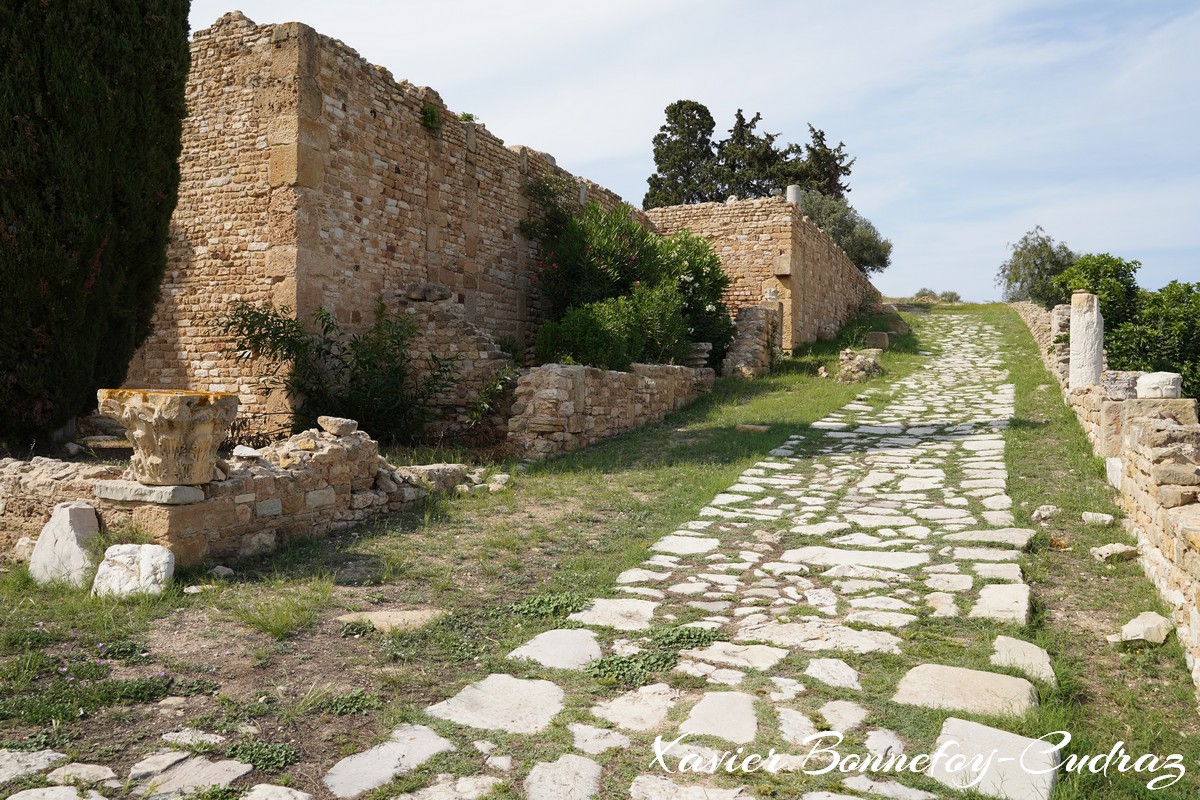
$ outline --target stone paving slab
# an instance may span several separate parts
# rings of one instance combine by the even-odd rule
[[[909,670],[900,680],[892,702],[931,708],[965,711],[982,714],[1003,715],[1022,715],[1036,705],[1036,691],[1028,680],[991,672],[934,664],[923,664]]]
[[[505,731],[511,733],[535,733],[545,729],[563,707],[563,690],[550,681],[521,679],[502,674],[493,674],[478,682],[469,685],[452,698],[426,708],[426,714],[475,728]]]
[[[1058,754],[1049,743],[1032,739],[977,723],[950,717],[944,722],[936,747],[945,747],[947,759],[939,762],[928,772],[931,777],[949,787],[957,789],[968,786],[983,795],[1004,800],[1050,800],[1056,782]],[[965,768],[952,772],[948,768],[952,756],[964,756],[975,761],[981,768]]]

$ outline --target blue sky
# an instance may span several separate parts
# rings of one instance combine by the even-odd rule
[[[1080,252],[1106,252],[1142,262],[1141,285],[1154,289],[1173,279],[1200,281],[1200,3],[1171,1],[887,0],[801,2],[738,0],[606,0],[601,3],[461,0],[372,2],[313,0],[236,0],[239,9],[258,23],[298,20],[343,41],[399,78],[436,89],[452,110],[473,113],[503,140],[552,153],[563,167],[603,184],[638,206],[653,168],[651,139],[663,122],[663,107],[678,99],[693,99],[709,106],[722,136],[738,107],[763,114],[762,129],[781,134],[781,141],[805,141],[810,121],[856,158],[848,199],[895,243],[892,267],[874,280],[885,294],[906,295],[922,286],[959,292],[971,300],[995,299],[994,274],[1008,247],[1036,224]],[[234,0],[192,0],[191,28],[207,28]]]

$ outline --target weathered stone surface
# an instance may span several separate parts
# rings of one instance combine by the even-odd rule
[[[1105,562],[1131,560],[1137,557],[1138,552],[1136,547],[1128,545],[1116,543],[1111,543],[1103,546],[1090,548],[1089,552],[1094,559],[1100,562]]]
[[[1025,548],[1031,538],[1035,535],[1036,531],[1022,528],[1001,528],[995,529],[962,531],[945,535],[944,540],[952,542],[967,542],[1001,544],[1021,550]]]
[[[356,432],[359,427],[359,422],[351,419],[323,415],[317,417],[317,423],[320,429],[334,436],[346,436]]]
[[[567,728],[572,732],[574,740],[573,747],[589,754],[598,755],[610,749],[622,749],[630,747],[631,741],[627,736],[616,731],[579,723],[570,723]]]
[[[139,594],[157,595],[162,593],[173,576],[176,561],[171,550],[160,545],[146,544],[121,544],[108,547],[94,577],[92,595],[124,597]]]
[[[645,629],[649,627],[658,603],[646,600],[632,599],[608,599],[600,598],[594,600],[585,610],[569,615],[569,619],[589,625],[594,625],[628,631]]]
[[[988,584],[981,589],[978,602],[972,607],[969,616],[975,618],[987,618],[1024,625],[1028,623],[1030,612],[1030,591],[1028,585],[1020,583],[1010,584]]]
[[[947,758],[938,762],[929,771],[929,776],[951,788],[969,787],[986,796],[1010,800],[1050,800],[1055,784],[1059,760],[1057,752],[1050,743],[1024,737],[977,723],[950,717],[944,723],[934,749],[945,747]],[[966,766],[958,771],[949,770],[952,763]],[[979,765],[986,765],[986,770],[979,769]]]
[[[1136,381],[1136,397],[1141,398],[1166,398],[1170,399],[1182,397],[1182,377],[1179,373],[1161,372],[1151,372],[1139,376]]]
[[[287,787],[269,784],[256,784],[240,800],[311,800],[312,795],[299,790]]]
[[[454,745],[426,726],[406,724],[394,729],[386,742],[360,753],[346,757],[335,764],[323,778],[323,783],[333,795],[340,798],[353,797],[387,783],[397,776],[411,771],[439,753],[454,750]]]
[[[779,731],[785,741],[795,744],[803,744],[806,739],[816,733],[817,729],[813,722],[805,713],[791,708],[781,707],[776,709]]]
[[[161,738],[170,744],[177,745],[185,748],[200,745],[220,745],[226,741],[225,737],[217,734],[212,734],[191,728],[184,729],[163,734]]]
[[[688,717],[680,727],[680,731],[700,735],[711,735],[739,744],[745,744],[753,741],[757,733],[757,722],[753,705],[753,696],[740,692],[707,692],[703,697],[692,709]]]
[[[1108,527],[1114,524],[1115,518],[1109,514],[1094,512],[1082,512],[1082,521],[1087,524]]]
[[[903,785],[895,781],[885,781],[875,780],[863,775],[858,775],[843,779],[843,784],[848,788],[867,795],[888,798],[892,800],[937,800],[937,796],[928,792]]]
[[[114,770],[106,766],[93,764],[74,762],[58,768],[45,775],[49,781],[59,784],[82,783],[96,783],[115,780],[117,776]]]
[[[678,784],[667,778],[653,775],[641,775],[632,782],[629,792],[630,800],[751,800],[751,796],[744,793],[741,788],[719,789],[711,786]]]
[[[412,793],[399,795],[391,800],[477,800],[487,795],[503,782],[500,778],[489,776],[477,776],[459,777],[449,774],[440,774],[434,784]],[[488,765],[497,760],[502,757],[493,757],[488,759]]]
[[[1073,390],[1100,383],[1104,360],[1103,338],[1104,322],[1097,295],[1077,290],[1071,297],[1070,338],[1069,344],[1070,352],[1068,389]]]
[[[197,789],[213,786],[226,787],[236,780],[250,773],[253,769],[252,765],[232,760],[212,761],[203,757],[193,757],[174,765],[135,789],[134,793],[140,796],[145,796],[153,800],[187,794]]]
[[[852,565],[890,569],[906,569],[929,563],[929,556],[925,553],[874,551],[844,550],[819,546],[811,546],[784,551],[781,557],[782,561],[812,564],[826,566]]]
[[[161,774],[170,768],[188,759],[188,753],[174,750],[167,750],[151,754],[143,758],[131,766],[128,778],[132,781],[138,782]]]
[[[805,675],[830,686],[848,688],[858,691],[862,689],[859,680],[859,673],[853,668],[840,659],[828,658],[820,658],[810,660],[805,670]]]
[[[831,729],[843,733],[859,726],[868,717],[869,713],[867,709],[857,703],[851,701],[835,700],[826,703],[820,707],[819,711]]]
[[[686,555],[706,553],[719,547],[720,540],[713,538],[678,535],[667,535],[651,545],[651,550],[679,555]]]
[[[664,683],[645,686],[594,706],[590,711],[595,716],[605,719],[624,729],[641,732],[654,730],[662,725],[681,693]]]
[[[50,519],[43,528],[32,553],[29,565],[29,572],[34,581],[40,584],[62,581],[74,586],[82,586],[94,565],[87,548],[87,542],[99,532],[99,522],[94,508],[87,503],[59,503],[54,509]]]
[[[1037,704],[1036,693],[1032,684],[1024,679],[984,671],[934,664],[923,664],[909,670],[899,682],[893,702],[930,708],[965,711],[982,714],[1009,715],[1022,715]]]
[[[863,631],[852,629],[828,620],[810,617],[798,622],[787,623],[773,622],[744,624],[734,638],[739,641],[767,641],[779,645],[807,651],[839,650],[857,653],[881,652],[898,654],[900,638],[883,631]]]
[[[1038,507],[1031,515],[1031,521],[1035,523],[1041,523],[1051,518],[1060,511],[1059,507],[1047,504]]]
[[[1056,685],[1056,677],[1048,653],[1037,645],[1018,639],[1001,635],[997,637],[993,644],[994,650],[990,660],[993,665],[1018,668],[1029,675],[1052,685]]]
[[[524,787],[528,800],[587,800],[598,794],[602,769],[599,764],[588,758],[572,754],[564,754],[555,761],[538,763],[531,770],[525,780]]]
[[[589,663],[600,658],[602,654],[594,631],[579,629],[559,629],[545,632],[509,653],[507,658],[532,660],[547,667],[574,670],[581,669]]]
[[[385,633],[394,630],[409,630],[422,627],[436,620],[446,613],[440,609],[401,609],[399,610],[383,610],[364,612],[353,612],[336,617],[336,621],[343,623],[368,622],[372,624],[376,630]]]
[[[102,389],[97,392],[100,414],[121,422],[134,449],[131,467],[140,483],[152,485],[203,485],[213,480],[216,469],[216,451],[226,435],[238,409],[238,395],[221,393],[122,389]]]
[[[1120,633],[1107,637],[1109,642],[1138,641],[1144,641],[1156,644],[1162,644],[1170,633],[1174,625],[1169,620],[1155,612],[1143,612],[1122,627]]]
[[[103,796],[94,790],[83,792],[72,786],[56,786],[42,788],[28,789],[9,795],[5,800],[106,800]]]
[[[135,481],[119,480],[98,480],[93,485],[93,490],[96,497],[118,501],[131,502],[145,502],[169,505],[177,505],[201,502],[205,499],[203,490],[196,486],[182,485],[149,486]]]
[[[679,653],[681,657],[697,659],[747,669],[768,670],[789,654],[787,650],[763,645],[740,645],[728,642],[720,641],[701,649],[684,650]]]
[[[65,755],[51,750],[29,751],[20,751],[4,749],[0,749],[0,784],[22,777],[40,772],[65,759]]]
[[[493,674],[482,680],[467,686],[455,696],[425,709],[429,715],[472,727],[493,730],[502,730],[512,733],[535,733],[546,728],[563,707],[563,690],[550,681],[518,679],[505,674]]]

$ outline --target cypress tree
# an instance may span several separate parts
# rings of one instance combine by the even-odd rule
[[[94,407],[96,388],[121,385],[134,350],[147,335],[166,261],[169,222],[177,197],[185,84],[189,62],[187,14],[190,0],[6,0],[0,4],[0,154],[0,284],[5,296],[0,308],[0,442],[18,448]]]

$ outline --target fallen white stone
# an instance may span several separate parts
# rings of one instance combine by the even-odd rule
[[[745,744],[753,741],[757,733],[757,722],[753,705],[753,696],[740,692],[706,692],[702,698],[692,709],[688,717],[680,726],[680,732],[715,736],[739,744]]]
[[[558,629],[544,632],[508,654],[508,658],[530,660],[547,667],[572,670],[581,669],[591,662],[601,658],[602,654],[594,631],[580,629]]]
[[[908,670],[899,683],[892,702],[929,708],[965,711],[982,714],[1011,715],[1022,715],[1037,704],[1036,692],[1032,684],[1025,679],[984,671],[934,664],[923,664]]]
[[[617,731],[600,728],[580,723],[572,723],[567,726],[573,736],[573,747],[589,754],[598,755],[610,749],[627,748],[632,744],[630,738]]]
[[[1031,521],[1035,523],[1041,523],[1051,518],[1060,511],[1059,507],[1047,504],[1038,507],[1031,515]]]
[[[405,724],[394,729],[386,742],[360,753],[346,757],[335,764],[323,778],[323,782],[332,794],[340,798],[352,797],[383,785],[397,776],[411,771],[438,753],[455,750],[453,744],[435,733],[432,729],[422,725]]]
[[[563,690],[551,681],[519,679],[505,674],[492,674],[482,680],[467,686],[452,698],[428,707],[425,712],[432,716],[473,727],[490,730],[502,730],[512,733],[535,733],[548,727],[551,721],[563,708]]]
[[[659,683],[646,686],[592,706],[591,713],[596,716],[605,719],[624,729],[641,732],[654,730],[662,725],[681,693],[664,683]]]
[[[1115,643],[1127,641],[1145,641],[1155,644],[1163,644],[1173,627],[1169,620],[1155,612],[1143,612],[1122,627],[1121,632],[1107,637],[1107,641]]]
[[[163,505],[177,505],[201,502],[205,499],[203,490],[195,486],[174,485],[156,486],[145,485],[135,481],[119,480],[98,480],[93,483],[93,492],[96,497],[124,502],[153,503]]]
[[[991,663],[998,666],[1006,666],[1020,669],[1028,675],[1056,686],[1056,677],[1048,653],[1043,649],[1032,643],[1006,636],[998,636],[994,642],[994,651],[990,659]]]
[[[888,729],[878,728],[868,732],[865,741],[865,746],[870,753],[881,756],[898,755],[904,753],[904,743],[896,732]]]
[[[383,610],[364,612],[353,612],[336,617],[336,621],[343,623],[364,622],[370,622],[376,630],[385,633],[395,630],[409,630],[419,628],[443,616],[445,612],[439,609],[401,609],[399,610]]]
[[[584,610],[569,615],[568,619],[586,624],[613,628],[619,630],[642,630],[649,627],[655,610],[659,604],[648,600],[630,599],[601,599],[596,599]]]
[[[1136,558],[1138,553],[1137,548],[1132,546],[1116,543],[1111,543],[1103,546],[1090,548],[1089,552],[1094,559],[1100,562],[1105,562],[1126,560],[1130,560]]]
[[[1028,624],[1030,615],[1030,590],[1027,584],[1020,583],[1009,584],[988,584],[981,589],[978,601],[968,615],[973,618],[986,618],[1008,622],[1014,622],[1022,625]]]
[[[1151,372],[1140,375],[1136,381],[1136,398],[1160,398],[1177,399],[1182,397],[1182,377],[1179,373],[1163,372]]]
[[[359,424],[356,420],[322,415],[317,418],[317,425],[324,431],[338,437],[350,435],[358,430]]]
[[[1082,518],[1083,522],[1090,525],[1094,525],[1106,527],[1113,526],[1115,519],[1113,515],[1095,512],[1082,512]]]
[[[555,762],[540,762],[531,769],[524,782],[525,793],[528,800],[588,800],[596,795],[599,791],[602,769],[600,765],[588,758],[572,754],[563,754]]]
[[[82,586],[94,565],[86,543],[99,532],[99,524],[95,509],[86,503],[73,502],[56,504],[50,519],[42,529],[30,559],[28,568],[30,575],[36,583],[43,585],[61,581],[76,587]]]
[[[859,673],[853,668],[840,659],[828,658],[817,658],[809,661],[804,674],[807,676],[831,686],[852,689],[858,691],[863,690],[859,681]]]
[[[119,544],[108,547],[95,575],[91,591],[94,596],[106,596],[125,597],[138,594],[160,595],[174,576],[175,559],[171,550],[165,546],[150,544]]]
[[[950,788],[961,789],[968,787],[981,794],[1005,800],[1050,800],[1055,785],[1059,757],[1052,743],[1028,738],[973,722],[949,717],[944,722],[934,749],[945,753],[946,758],[936,763],[928,772],[929,776]],[[960,766],[952,772],[950,766]]]

